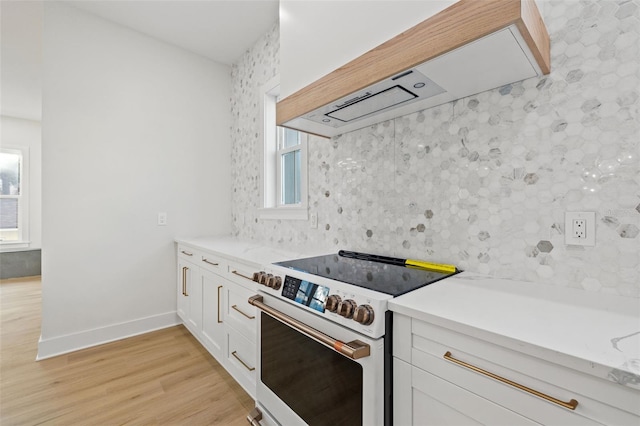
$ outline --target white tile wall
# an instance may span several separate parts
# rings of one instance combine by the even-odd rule
[[[278,27],[272,29],[232,67],[233,206],[234,233],[242,237],[285,245],[322,247],[328,252],[344,249],[452,263],[463,269],[497,276],[580,288],[640,298],[640,67],[640,1],[547,1],[539,3],[552,40],[552,74],[520,82],[330,139],[311,137],[309,144],[309,206],[318,216],[319,228],[311,229],[307,221],[277,221],[257,219],[260,200],[260,157],[258,88],[278,72]],[[596,211],[596,247],[576,247],[564,245],[564,211]]]

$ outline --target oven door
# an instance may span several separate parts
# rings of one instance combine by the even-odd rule
[[[283,425],[383,425],[384,399],[384,339],[371,339],[334,323],[294,305],[261,292],[261,300],[254,304],[260,309],[258,328],[257,406],[267,412],[266,420],[270,417]]]

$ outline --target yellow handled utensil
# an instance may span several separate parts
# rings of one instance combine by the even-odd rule
[[[453,265],[443,264],[439,264],[417,260],[411,259],[406,259],[405,266],[429,270],[437,272],[446,273],[455,273],[457,268]]]

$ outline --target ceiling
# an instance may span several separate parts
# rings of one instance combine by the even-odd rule
[[[111,0],[95,1],[65,1],[64,3],[96,15],[219,62],[230,65],[234,62],[251,46],[275,24],[278,19],[279,0],[202,0],[158,1],[154,0],[134,1]]]
[[[221,63],[230,65],[235,61],[278,21],[278,0],[129,0],[107,0],[97,1],[84,0],[61,2]],[[0,82],[2,115],[41,120],[41,88],[43,7],[41,1],[10,1],[2,0],[0,4],[1,10],[1,78]]]

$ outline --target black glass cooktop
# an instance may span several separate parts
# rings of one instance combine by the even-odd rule
[[[445,273],[367,260],[345,257],[335,254],[293,260],[275,263],[277,265],[319,276],[347,283],[394,296],[395,297],[438,281],[456,273]]]

